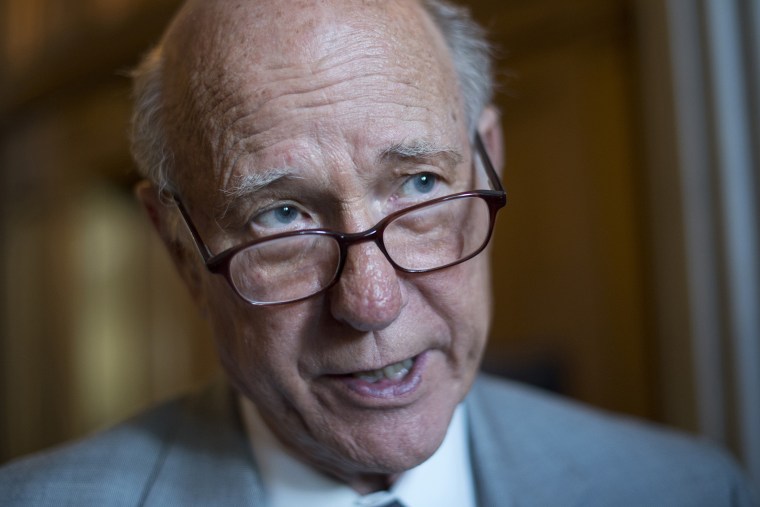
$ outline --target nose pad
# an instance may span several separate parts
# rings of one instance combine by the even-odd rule
[[[354,245],[349,249],[344,268],[338,283],[330,290],[330,309],[334,318],[360,331],[372,331],[386,328],[398,317],[405,303],[397,272],[373,241]]]

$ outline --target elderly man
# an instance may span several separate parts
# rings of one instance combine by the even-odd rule
[[[136,73],[135,158],[146,179],[136,191],[199,308],[212,325],[217,350],[229,384],[166,405],[70,447],[13,464],[0,475],[4,502],[22,505],[190,505],[313,506],[690,505],[747,505],[751,502],[740,474],[719,452],[658,430],[595,413],[506,383],[476,377],[491,313],[487,246],[498,210],[506,199],[494,167],[501,167],[500,125],[491,106],[487,45],[465,12],[435,0],[189,0]]]

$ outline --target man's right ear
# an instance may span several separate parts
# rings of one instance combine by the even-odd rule
[[[167,247],[171,250],[172,246],[168,243],[176,243],[176,239],[171,237],[168,229],[166,217],[168,211],[165,204],[161,200],[159,193],[155,186],[149,180],[142,180],[135,185],[134,190],[135,195],[143,208],[146,212],[152,224]]]
[[[484,143],[496,172],[501,176],[504,162],[504,149],[501,123],[498,111],[494,105],[488,105],[483,111],[478,123],[478,130]]]
[[[192,255],[196,252],[189,251],[176,236],[170,215],[170,209],[163,201],[156,187],[150,181],[144,180],[136,184],[134,191],[137,198],[165,246],[177,270],[188,288],[202,315],[205,315],[205,301],[203,295],[201,275],[202,265],[197,255]]]

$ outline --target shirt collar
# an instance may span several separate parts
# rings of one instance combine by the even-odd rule
[[[475,507],[474,484],[471,467],[465,406],[461,404],[457,407],[442,444],[428,460],[402,474],[389,490],[368,495],[361,495],[348,486],[315,470],[289,454],[263,422],[254,404],[241,395],[240,400],[244,423],[259,470],[268,501],[268,507],[290,507],[294,505],[309,505],[315,507],[375,507],[395,497],[407,507],[452,506]]]

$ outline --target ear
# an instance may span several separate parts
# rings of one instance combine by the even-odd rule
[[[493,105],[489,105],[483,110],[478,123],[478,130],[490,157],[494,167],[500,176],[504,163],[504,151],[502,131],[498,110]]]
[[[135,185],[134,190],[135,195],[148,216],[151,223],[170,252],[175,248],[175,244],[179,242],[173,236],[168,226],[169,212],[166,205],[162,202],[158,191],[154,185],[147,180],[142,180]]]
[[[193,299],[204,317],[206,313],[205,293],[201,276],[202,265],[198,253],[187,248],[176,236],[176,232],[172,226],[172,220],[169,207],[162,201],[158,191],[152,183],[143,179],[134,186],[134,193],[166,248],[178,272],[188,288]]]

